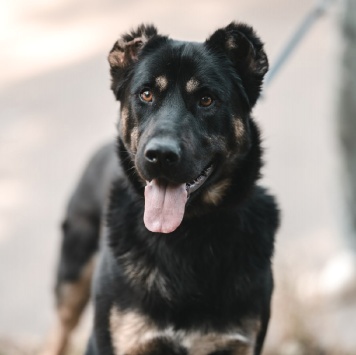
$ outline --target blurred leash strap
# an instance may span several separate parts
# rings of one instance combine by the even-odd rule
[[[276,61],[272,66],[270,70],[267,74],[264,83],[264,88],[268,87],[282,67],[285,62],[291,54],[302,39],[312,26],[320,17],[324,15],[327,9],[331,4],[335,0],[319,0],[318,2],[304,18],[301,22],[292,36],[280,53]]]

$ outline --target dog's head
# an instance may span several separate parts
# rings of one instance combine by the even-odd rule
[[[225,28],[218,30],[203,43],[180,42],[158,34],[155,26],[143,26],[123,36],[116,42],[109,55],[112,80],[112,89],[116,97],[121,103],[121,116],[119,122],[119,140],[121,160],[130,179],[141,194],[145,185],[145,225],[150,231],[168,233],[179,227],[186,209],[195,204],[195,209],[219,205],[230,194],[238,194],[236,190],[246,188],[257,179],[260,162],[259,140],[255,125],[250,117],[250,112],[259,95],[263,78],[268,69],[268,61],[261,42],[250,26],[233,23]],[[255,157],[250,155],[255,147]]]

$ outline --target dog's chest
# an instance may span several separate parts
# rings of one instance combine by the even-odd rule
[[[175,330],[172,326],[168,326],[162,329],[158,327],[147,317],[135,311],[129,311],[121,312],[116,306],[112,306],[110,313],[110,319],[109,323],[112,346],[115,355],[159,355],[163,354],[180,355],[215,355],[219,354],[224,355],[252,355],[259,329],[259,322],[255,320],[248,320],[241,322],[240,326],[232,326],[223,332],[211,330],[209,331],[189,330]]]
[[[186,243],[182,242],[178,245],[168,245],[164,242],[159,244],[157,239],[154,247],[150,248],[144,244],[130,245],[129,251],[125,244],[116,255],[116,260],[120,276],[136,295],[142,298],[150,304],[149,308],[154,304],[154,308],[161,307],[162,302],[171,306],[198,307],[200,311],[215,309],[226,310],[238,303],[238,290],[242,288],[249,290],[248,280],[253,278],[249,269],[237,263],[240,251],[235,252],[233,244],[229,247],[213,245],[205,234],[199,237],[201,241],[195,236],[189,235],[186,239]],[[134,240],[134,235],[126,236],[121,235],[122,240]],[[156,236],[147,236],[147,238],[160,238]]]

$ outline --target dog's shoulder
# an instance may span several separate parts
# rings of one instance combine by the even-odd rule
[[[251,224],[252,222],[257,226],[262,228],[267,229],[274,235],[278,228],[280,221],[280,213],[277,201],[275,196],[270,193],[267,189],[261,186],[256,186],[256,187],[251,197],[248,201],[245,208],[249,212]]]
[[[244,236],[244,242],[254,247],[250,251],[254,250],[258,258],[269,260],[273,256],[274,248],[275,236],[280,224],[280,211],[275,197],[265,188],[257,185],[251,196],[239,209],[238,217],[240,233]]]

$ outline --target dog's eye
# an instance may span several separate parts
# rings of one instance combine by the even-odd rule
[[[140,97],[142,101],[149,103],[153,101],[153,94],[151,90],[147,89],[144,90],[140,93]]]
[[[210,96],[206,95],[201,98],[199,102],[200,106],[204,107],[208,107],[212,105],[213,101],[213,98]]]

